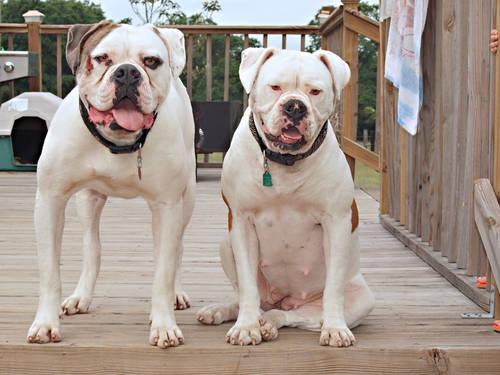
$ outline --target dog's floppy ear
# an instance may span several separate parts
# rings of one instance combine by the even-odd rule
[[[332,77],[336,94],[338,98],[339,97],[343,89],[349,81],[350,77],[350,69],[347,63],[341,58],[337,55],[329,51],[325,50],[319,50],[314,53],[315,57],[316,56],[325,64],[329,71]]]
[[[76,24],[70,27],[67,38],[66,53],[66,59],[68,64],[71,69],[73,74],[75,74],[85,54],[90,53],[100,40],[106,36],[110,32],[119,25],[107,20],[105,20],[95,24]]]
[[[186,57],[184,35],[180,30],[172,28],[163,28],[157,29],[161,38],[164,42],[167,47],[169,55],[169,61],[170,67],[174,77],[179,77],[183,70],[185,66],[186,61]]]
[[[248,48],[242,51],[241,57],[241,61],[239,69],[239,74],[240,80],[246,92],[250,93],[259,71],[262,65],[276,52],[276,48]]]

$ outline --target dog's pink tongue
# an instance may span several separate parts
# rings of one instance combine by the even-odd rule
[[[143,128],[144,116],[130,100],[125,100],[125,102],[120,104],[112,109],[112,113],[115,120],[120,126],[130,131],[135,131]]]
[[[300,132],[296,127],[292,127],[287,129],[283,131],[281,135],[281,139],[284,143],[288,144],[292,144],[297,142],[301,140],[302,136]]]

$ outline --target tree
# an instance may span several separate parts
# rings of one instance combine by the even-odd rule
[[[44,21],[45,24],[63,24],[86,23],[95,23],[105,18],[104,13],[100,5],[95,4],[88,0],[81,1],[73,0],[10,0],[8,1],[0,1],[2,22],[9,23],[25,23],[22,14],[31,9],[36,9],[45,14]],[[56,93],[56,37],[53,35],[44,35],[42,38],[42,44],[43,54],[42,59],[43,85],[42,90]],[[62,82],[63,96],[67,94],[75,85],[74,78],[63,57]],[[13,39],[14,50],[27,50],[27,38],[25,34],[23,35],[15,35]],[[26,80],[21,80],[16,83],[16,94],[29,90],[28,89]],[[5,85],[0,90],[0,98],[2,102],[9,98],[8,89]],[[7,35],[2,35],[2,46],[7,46]],[[62,46],[64,50],[66,40],[65,34],[62,39]]]
[[[214,14],[222,9],[218,0],[208,0],[202,2],[201,11],[188,15],[179,7],[174,7],[168,4],[162,8],[160,6],[161,0],[151,0],[156,4],[155,6],[158,16],[156,20],[157,25],[165,24],[174,25],[187,25],[206,24],[215,25],[213,18]],[[206,100],[206,72],[205,68],[206,60],[206,35],[193,35],[193,66],[192,89],[192,100],[198,101],[202,101]],[[224,94],[225,35],[211,35],[212,41],[212,100],[224,100]],[[239,80],[238,70],[241,57],[241,53],[244,48],[244,39],[239,36],[231,35],[230,40],[231,50],[229,72],[229,100],[237,100],[241,101],[243,97],[243,89]],[[249,47],[255,47],[259,46],[258,40],[249,37]],[[187,79],[186,69],[180,77],[186,85]],[[138,0],[129,0],[131,3]]]
[[[180,9],[180,5],[176,1],[170,0],[129,0],[129,2],[133,12],[137,15],[143,24],[149,23],[154,24],[161,22],[161,18],[162,18],[166,15],[174,13]]]

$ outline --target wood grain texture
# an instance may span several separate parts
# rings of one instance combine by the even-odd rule
[[[149,209],[142,199],[124,200],[111,197],[105,206],[101,223],[103,251],[101,272],[96,287],[96,295],[89,314],[65,317],[62,322],[63,341],[59,344],[31,345],[25,343],[25,335],[35,313],[38,290],[38,276],[32,215],[35,196],[35,173],[0,173],[0,195],[2,199],[0,222],[0,368],[0,374],[156,374],[165,372],[193,374],[324,374],[333,372],[347,374],[432,374],[441,373],[464,374],[493,374],[500,366],[500,335],[493,333],[488,320],[461,320],[458,313],[465,311],[481,311],[477,306],[453,287],[380,225],[377,202],[361,191],[355,191],[360,214],[361,268],[377,298],[376,307],[363,324],[354,330],[357,340],[356,346],[345,350],[319,347],[318,333],[289,328],[281,330],[277,341],[254,347],[234,347],[224,342],[224,335],[231,325],[227,323],[217,327],[204,326],[196,322],[195,313],[202,305],[233,300],[235,296],[219,262],[218,246],[227,229],[227,212],[220,194],[220,170],[200,170],[195,211],[184,240],[183,282],[194,306],[189,310],[175,312],[186,339],[185,345],[164,351],[147,345],[153,257]],[[63,297],[67,296],[77,283],[81,265],[81,229],[73,199],[67,208],[61,265]]]
[[[486,251],[492,274],[496,280],[500,280],[500,207],[494,190],[489,179],[478,179],[474,185],[474,213],[475,223],[480,234],[481,239]]]
[[[414,137],[395,139],[391,127],[398,125],[390,120],[396,109],[386,104],[384,114],[385,140],[387,161],[389,215],[405,225],[409,232],[429,244],[434,251],[439,251],[445,260],[465,270],[470,275],[480,275],[486,272],[486,259],[473,220],[473,181],[478,178],[492,178],[493,160],[492,153],[493,125],[492,106],[494,102],[491,98],[494,86],[491,80],[492,59],[488,43],[494,9],[494,1],[488,0],[473,2],[445,0],[439,2],[430,2],[422,42],[423,104],[420,112],[418,134]],[[386,85],[384,96],[385,103],[390,92]],[[402,160],[388,161],[398,155]],[[397,201],[391,198],[397,196]]]

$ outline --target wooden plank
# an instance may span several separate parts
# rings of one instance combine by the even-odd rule
[[[406,221],[406,205],[407,185],[406,187],[407,179],[407,163],[406,159],[407,155],[406,142],[406,134],[405,130],[401,128],[399,133],[400,145],[400,195],[399,193],[400,200],[400,204],[399,221],[401,225],[405,225]]]
[[[248,94],[246,93],[244,89],[243,90],[243,111],[247,108],[248,104]],[[244,49],[248,48],[249,46],[249,36],[248,34],[244,34]],[[267,39],[266,37],[266,41],[267,43]]]
[[[430,199],[431,195],[430,176],[430,165],[432,158],[434,152],[439,152],[439,150],[434,150],[432,140],[434,128],[436,130],[436,106],[439,105],[436,99],[436,83],[439,77],[439,68],[436,63],[436,55],[437,29],[438,25],[437,16],[437,4],[434,2],[429,4],[426,19],[426,26],[422,37],[425,48],[422,49],[422,54],[423,78],[423,96],[422,107],[419,114],[419,126],[417,139],[420,173],[417,175],[419,192],[417,196],[417,215],[416,219],[417,227],[416,234],[425,242],[430,242]]]
[[[8,33],[7,36],[7,48],[9,51],[13,51],[14,50],[13,39],[13,35],[12,33]],[[9,94],[10,98],[13,98],[15,95],[15,80],[14,82],[13,80],[9,82]]]
[[[268,34],[263,34],[263,47],[266,48],[268,47]]]
[[[457,262],[458,254],[464,251],[465,246],[459,237],[459,232],[464,231],[461,197],[463,193],[464,185],[463,174],[465,162],[465,130],[467,123],[466,119],[468,108],[467,99],[461,94],[467,90],[467,66],[468,47],[467,38],[469,25],[468,21],[469,3],[450,0],[444,0],[442,8],[442,62],[441,75],[443,82],[440,98],[442,111],[441,117],[443,137],[442,152],[442,199],[441,252],[451,262]],[[465,267],[463,260],[458,267]]]
[[[287,36],[286,34],[282,34],[282,49],[286,49],[287,43]]]
[[[212,98],[212,39],[211,34],[207,34],[206,43],[206,96],[206,100],[211,102]]]
[[[190,98],[192,99],[192,88],[193,66],[193,37],[192,35],[188,35],[187,52],[187,91]]]
[[[341,5],[336,8],[334,12],[325,21],[319,28],[320,33],[324,36],[328,36],[333,33],[339,28],[343,25],[343,19],[344,7],[345,6]]]
[[[62,59],[61,44],[62,46],[61,39],[61,35],[57,33],[56,38],[56,86],[57,96],[62,97]]]
[[[355,142],[348,138],[344,136],[342,140],[342,149],[344,153],[356,160],[359,160],[367,166],[379,172],[379,155],[367,149]]]
[[[388,21],[386,20],[380,24],[380,42],[378,52],[378,67],[377,74],[378,80],[377,84],[378,88],[377,107],[377,114],[379,117],[380,147],[379,151],[380,159],[380,164],[379,169],[381,174],[380,179],[380,214],[384,215],[388,213],[388,196],[389,192],[387,174],[387,168],[386,141],[385,137],[387,124],[386,125],[385,106],[385,98],[386,84],[384,76],[385,66],[385,61],[388,31]]]
[[[219,25],[163,25],[158,27],[172,28],[176,28],[186,34],[193,34],[197,35],[202,34],[259,34],[280,35],[285,34],[292,35],[309,34],[320,35],[320,28],[315,25],[295,26],[297,25],[269,26],[241,26]],[[0,32],[2,32],[2,28],[0,26]]]
[[[197,204],[184,240],[183,279],[185,291],[191,296],[192,309],[176,312],[177,321],[185,336],[186,345],[164,351],[149,346],[147,342],[151,287],[154,267],[149,208],[143,200],[109,198],[101,220],[103,253],[101,269],[90,313],[62,319],[63,340],[60,344],[30,345],[25,343],[25,336],[35,312],[38,289],[38,277],[35,240],[32,216],[36,187],[36,173],[0,173],[0,194],[3,210],[0,219],[0,322],[0,372],[8,374],[57,373],[87,374],[104,373],[141,374],[159,373],[174,366],[179,373],[261,374],[302,373],[312,374],[339,373],[433,374],[437,373],[492,374],[499,359],[500,335],[492,333],[490,320],[461,320],[459,313],[465,311],[482,311],[381,226],[378,219],[378,203],[360,190],[356,190],[355,196],[360,212],[360,245],[362,270],[377,299],[376,307],[363,323],[353,331],[357,339],[356,345],[346,351],[318,346],[319,333],[292,328],[281,329],[278,341],[244,348],[224,343],[224,336],[232,323],[215,327],[200,325],[195,318],[196,311],[203,305],[231,301],[235,296],[219,262],[218,244],[227,232],[227,212],[220,196],[220,170],[199,170],[199,181],[196,187]],[[75,203],[73,198],[67,207],[61,266],[63,297],[67,296],[78,282],[81,265],[81,243],[82,229],[76,213]]]
[[[306,43],[306,36],[305,34],[301,34],[300,45],[300,51],[305,51]]]
[[[346,11],[344,14],[344,19],[343,21],[345,26],[352,31],[369,38],[376,43],[380,43],[379,27],[379,23],[371,19],[356,12],[353,12],[346,9]]]
[[[228,101],[229,99],[229,86],[230,58],[230,34],[226,34],[225,41],[225,49],[224,70],[224,101]]]
[[[410,232],[394,220],[388,216],[381,216],[381,222],[384,227],[424,261],[428,264],[465,295],[473,301],[485,311],[489,311],[489,294],[486,290],[478,289],[475,285],[476,278],[467,275],[466,272],[456,267],[456,265],[448,262],[438,253],[433,250],[431,246],[424,242],[414,234]]]
[[[359,67],[358,62],[358,37],[356,33],[348,29],[344,25],[343,29],[342,52],[342,57],[349,65],[351,72],[351,77],[349,82],[344,89],[342,97],[343,102],[342,109],[342,132],[343,136],[352,140],[356,141],[357,119],[358,95],[358,71]],[[355,172],[355,160],[349,157],[347,158],[353,177]]]
[[[488,43],[481,43],[481,41],[489,38],[491,27],[491,1],[474,3],[469,12],[469,40],[468,78],[469,86],[468,90],[469,100],[467,145],[469,150],[467,154],[468,161],[466,165],[465,196],[463,209],[466,213],[467,236],[465,242],[467,247],[466,258],[467,272],[471,275],[481,275],[486,272],[486,258],[473,217],[473,182],[478,178],[490,178],[491,144],[492,136],[490,122],[490,53]]]
[[[480,179],[475,181],[474,188],[474,213],[475,223],[478,229],[483,244],[486,251],[491,270],[496,280],[500,280],[500,206],[493,188],[489,179]]]

